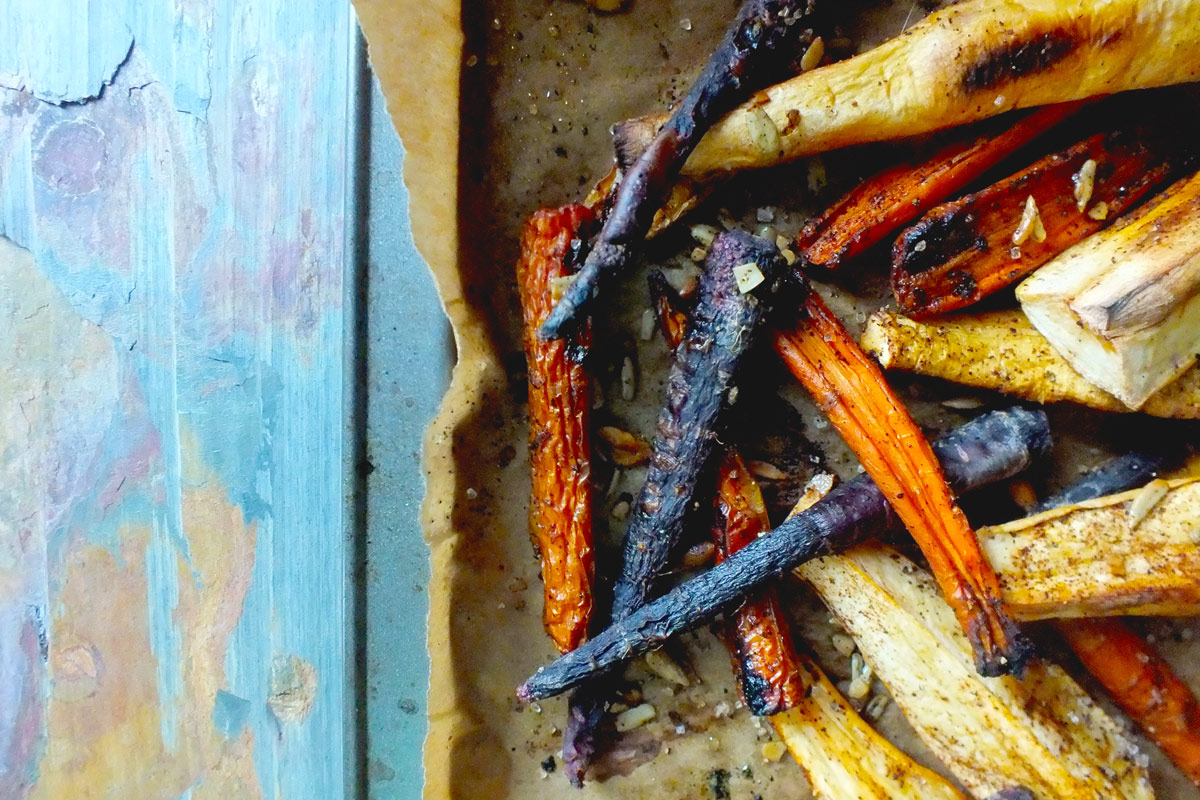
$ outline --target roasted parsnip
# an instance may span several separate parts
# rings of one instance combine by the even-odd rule
[[[1121,620],[1113,618],[1084,618],[1058,621],[1056,626],[1063,638],[1085,667],[1104,687],[1113,699],[1190,779],[1200,787],[1200,700],[1150,643]],[[1083,502],[1145,485],[1162,471],[1183,460],[1190,447],[1168,443],[1150,452],[1131,452],[1106,462],[1060,493],[1042,502],[1046,509],[1071,502]]]
[[[1016,294],[1031,322],[1079,373],[1135,410],[1142,407],[1150,397],[1193,365],[1200,350],[1200,173],[1171,185],[1163,194],[1106,230],[1078,244],[1049,263],[1019,286]]]
[[[1154,797],[1137,749],[1113,720],[1061,669],[1044,661],[1031,661],[1023,678],[981,676],[972,668],[971,649],[930,575],[904,557],[880,545],[864,545],[845,554],[814,560],[799,570],[850,634],[876,675],[883,681],[919,736],[975,797],[984,798],[1022,788],[1038,800],[1110,800]]]
[[[966,0],[934,13],[899,36],[863,54],[800,75],[766,90],[716,124],[698,145],[682,170],[693,175],[765,166],[850,145],[913,136],[990,117],[1014,109],[1041,106],[1130,90],[1191,82],[1200,79],[1200,2],[1196,0],[1039,0],[1033,4],[1003,0]],[[623,123],[616,131],[618,153],[641,153],[665,119],[661,114]],[[775,135],[755,135],[768,124]]]
[[[941,776],[918,764],[876,731],[855,709],[830,681],[817,664],[803,654],[799,654],[799,669],[803,670],[808,691],[788,710],[770,717],[773,727],[807,775],[815,796],[821,800],[840,800],[845,797],[865,800],[966,800],[960,791]],[[815,477],[789,516],[801,514],[829,493],[834,484],[833,474],[826,474]]]
[[[1020,672],[1033,649],[1004,607],[997,578],[980,550],[978,541],[954,498],[927,440],[891,389],[878,366],[862,351],[815,293],[808,292],[795,327],[775,332],[775,349],[791,372],[808,390],[885,495],[928,560],[932,570],[975,650],[977,667],[984,676]]]
[[[1004,597],[1013,614],[1022,619],[1123,615],[1192,615],[1200,613],[1200,479],[1156,480],[1145,487],[1053,510],[1002,525],[981,528],[977,531],[986,557],[999,574]]]
[[[1079,109],[1080,103],[1067,103],[1041,109],[1023,117],[1002,130],[977,131],[971,138],[949,144],[927,159],[887,169],[858,184],[820,216],[807,223],[797,239],[797,246],[807,264],[825,269],[834,269],[884,238],[898,227],[915,219],[931,207],[953,196],[987,171],[1056,125]]]
[[[529,527],[541,558],[544,593],[543,624],[556,645],[563,653],[577,646],[586,635],[593,604],[593,574],[590,427],[591,401],[590,378],[576,353],[590,345],[590,326],[582,325],[571,341],[541,342],[535,333],[552,306],[558,282],[570,279],[572,271],[567,262],[571,241],[587,235],[584,229],[594,218],[593,212],[583,205],[537,211],[524,227],[517,273],[524,323],[524,342],[529,379],[530,453],[532,484]]]
[[[840,800],[853,797],[857,800],[965,800],[965,796],[943,777],[918,764],[876,731],[855,710],[811,659],[801,656],[810,690],[794,708],[771,717],[773,727],[807,775],[815,796],[821,800]]]
[[[883,309],[870,317],[859,343],[886,369],[908,370],[974,387],[998,391],[1041,403],[1069,401],[1104,411],[1129,412],[1129,407],[1079,374],[1039,333],[1021,310],[1004,310],[975,315],[955,315],[933,321],[917,321]],[[1150,397],[1140,410],[1152,416],[1187,419],[1200,418],[1200,368],[1194,367]]]
[[[1152,125],[1131,125],[1091,136],[1066,149],[1052,154],[983,190],[934,208],[899,236],[892,251],[891,283],[900,311],[918,318],[964,308],[1020,280],[1074,244],[1109,225],[1177,171],[1193,137],[1162,121]]]

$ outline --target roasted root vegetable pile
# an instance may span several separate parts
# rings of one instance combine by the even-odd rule
[[[1075,677],[1085,672],[1187,778],[1200,785],[1200,701],[1162,653],[1119,617],[1200,615],[1200,478],[1167,473],[1191,448],[1200,412],[1200,122],[1190,82],[1200,80],[1200,0],[1056,0],[1035,4],[966,0],[927,17],[894,40],[840,62],[826,55],[817,1],[746,0],[694,85],[672,113],[616,126],[617,165],[582,204],[536,212],[527,223],[517,270],[529,384],[530,531],[543,567],[545,629],[561,655],[517,688],[524,703],[574,690],[562,745],[568,779],[579,786],[605,741],[606,711],[626,662],[643,655],[661,671],[681,669],[658,649],[679,633],[713,623],[729,649],[743,707],[769,721],[819,798],[1151,798],[1155,791],[1140,746]],[[644,440],[597,412],[594,331],[608,309],[601,288],[639,263],[648,239],[685,217],[712,214],[724,173],[942,129],[937,147],[910,144],[904,163],[852,180],[849,191],[793,229],[746,232],[723,210],[723,226],[692,224],[694,278],[673,287],[654,272],[640,337],[648,341],[656,320],[671,355],[656,427]],[[1058,494],[1038,502],[1038,489],[1056,482],[1049,417],[1029,406],[987,410],[995,395],[960,397],[975,390],[1009,394],[1033,404],[1072,404],[1084,420],[1162,418],[1152,437]],[[814,427],[834,430],[864,474],[785,459],[785,468],[754,459],[754,442],[778,421],[752,411],[789,374],[807,397]],[[614,574],[595,576],[594,512],[613,469],[645,472],[640,492],[620,501],[626,531]],[[841,627],[839,652],[851,657],[850,682],[836,686],[789,612],[792,601],[812,592]],[[859,341],[828,299],[855,293],[872,268],[888,278],[895,306],[874,309]],[[888,696],[939,764],[917,764],[872,725]],[[948,406],[973,418],[937,441],[926,439],[912,397],[958,393]],[[761,483],[809,481],[791,514],[772,517]],[[942,387],[893,387],[886,369],[939,378]],[[963,505],[960,496],[993,483],[1010,485]],[[617,718],[618,732],[640,724],[636,707]],[[1049,624],[1057,647],[1038,647]],[[1053,662],[1065,642],[1076,660]]]

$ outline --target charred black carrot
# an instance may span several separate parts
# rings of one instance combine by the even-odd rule
[[[902,312],[918,318],[963,308],[1023,278],[1067,248],[1108,225],[1179,171],[1187,151],[1186,135],[1161,122],[1155,125],[1130,126],[1092,136],[978,192],[935,208],[901,234],[893,249],[891,285]]]
[[[932,572],[974,649],[977,669],[986,677],[1020,671],[1033,648],[1004,607],[998,578],[984,556],[977,539],[940,470],[935,454],[917,425],[891,389],[877,364],[869,358],[815,293],[809,292],[793,329],[775,331],[775,349],[794,376],[807,388],[890,502],[927,559]]]
[[[570,784],[578,789],[582,787],[585,774],[593,762],[599,747],[598,732],[608,708],[607,698],[610,688],[605,681],[594,681],[575,688],[568,700],[568,715],[563,734],[562,754],[565,774]]]
[[[676,633],[697,627],[756,587],[807,560],[862,542],[899,522],[889,502],[867,475],[838,486],[810,509],[780,525],[770,534],[754,541],[702,575],[685,582],[584,643],[581,647],[538,671],[518,689],[518,696],[526,701],[558,694],[588,680],[591,676],[659,645]],[[1040,411],[1014,408],[982,415],[932,445],[952,489],[959,493],[1011,477],[1026,468],[1049,448],[1050,436],[1046,415]]]
[[[530,507],[530,529],[540,556],[544,591],[543,625],[557,647],[564,652],[576,647],[586,635],[592,607],[593,558],[590,477],[590,379],[575,353],[590,346],[590,326],[582,324],[570,340],[540,341],[535,333],[552,306],[556,282],[572,274],[567,259],[572,240],[586,236],[581,229],[593,220],[593,213],[583,205],[539,210],[529,219],[523,232],[517,274],[523,314],[525,351],[528,369],[532,492]]]
[[[799,235],[797,245],[807,265],[832,270],[881,240],[895,229],[915,219],[934,205],[952,197],[990,169],[1075,112],[1082,103],[1067,103],[1042,108],[1024,117],[995,134],[995,125],[967,140],[951,143],[920,163],[896,166],[877,174],[857,185],[819,217],[809,222]]]
[[[1135,451],[1114,458],[1090,471],[1073,485],[1037,504],[1033,509],[1034,514],[1061,506],[1076,504],[1107,495],[1119,493],[1146,483],[1183,462],[1192,449],[1187,443],[1170,443],[1151,451]]]
[[[748,595],[726,626],[725,637],[743,700],[753,714],[772,715],[791,708],[805,696],[811,670],[804,670],[792,642],[774,587],[769,586],[758,589]],[[717,516],[713,528],[718,563],[771,529],[761,490],[737,449],[730,446],[721,462],[718,472],[716,496]],[[674,348],[684,340],[688,324],[681,300],[658,272],[651,274],[651,295],[664,336]]]
[[[758,295],[768,295],[783,264],[774,244],[738,230],[720,235],[712,243],[700,281],[691,326],[674,353],[674,363],[668,379],[666,404],[660,416],[645,481],[634,506],[625,538],[622,571],[614,587],[612,620],[621,620],[643,604],[680,537],[698,479],[708,467],[730,393],[734,391],[738,363],[750,347],[767,304]],[[568,778],[580,783],[595,748],[595,729],[602,716],[603,687],[585,686],[575,695],[564,743],[564,759],[569,751],[574,757],[568,761]]]
[[[635,503],[625,538],[623,569],[614,587],[613,618],[617,621],[644,603],[680,537],[698,479],[707,467],[722,423],[722,413],[736,389],[737,367],[755,339],[755,330],[763,317],[777,275],[782,272],[782,261],[774,244],[739,230],[721,234],[713,242],[701,277],[690,327],[674,354],[674,361],[667,383],[666,404],[659,418],[646,479]]]
[[[756,91],[783,77],[788,66],[800,57],[813,34],[807,20],[812,13],[814,0],[746,0],[695,84],[623,177],[611,210],[593,248],[573,285],[568,289],[541,328],[542,338],[559,338],[575,323],[583,308],[594,298],[602,280],[623,269],[653,224],[655,214],[677,178],[685,160],[710,126]]]

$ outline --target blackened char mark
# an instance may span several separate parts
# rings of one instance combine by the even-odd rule
[[[724,429],[728,394],[734,388],[739,365],[753,341],[755,332],[766,309],[765,300],[783,269],[775,244],[738,230],[722,234],[714,240],[701,278],[690,330],[675,351],[674,362],[668,378],[666,404],[659,417],[650,464],[626,533],[622,572],[614,587],[613,618],[619,620],[641,606],[650,595],[651,585],[659,577],[680,537],[697,483],[710,460],[718,434]],[[743,293],[736,282],[735,268],[754,262],[766,280],[753,294]]]
[[[963,89],[968,93],[995,88],[1015,79],[1047,69],[1073,52],[1081,44],[1077,33],[1061,29],[1039,34],[1026,35],[1011,41],[1001,42],[983,52],[977,60],[966,68],[961,81]]]
[[[988,800],[1035,800],[1036,797],[1031,790],[1023,786],[1014,786],[1002,790],[992,795]]]
[[[985,252],[988,248],[988,241],[975,227],[976,220],[973,214],[959,211],[926,217],[904,232],[896,246],[903,254],[903,258],[896,261],[910,274],[918,274],[946,263],[959,256],[970,251]]]

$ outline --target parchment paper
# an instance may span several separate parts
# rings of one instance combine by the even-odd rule
[[[432,552],[429,634],[431,662],[425,798],[570,798],[558,756],[565,705],[562,698],[523,709],[514,702],[514,686],[555,654],[540,625],[541,592],[526,528],[528,481],[524,418],[524,378],[513,279],[518,225],[535,207],[574,201],[612,163],[607,127],[616,120],[664,107],[691,82],[737,4],[730,0],[636,0],[627,12],[600,16],[569,0],[493,0],[465,5],[443,0],[397,5],[385,0],[354,0],[406,154],[405,178],[412,196],[412,225],[418,247],[430,265],[455,332],[458,357],[452,384],[425,442],[428,491],[423,513]],[[635,665],[630,672],[658,712],[654,721],[622,739],[617,755],[600,766],[605,779],[591,782],[577,797],[646,798],[721,797],[796,800],[810,796],[802,771],[789,757],[769,764],[761,753],[772,732],[740,708],[723,645],[706,629],[684,637],[674,655],[689,669],[689,686],[676,686]],[[603,419],[649,434],[667,362],[661,342],[638,337],[645,294],[643,270],[619,286],[609,333],[614,353],[634,352],[641,381],[635,401],[622,401],[614,374],[602,375]],[[1051,412],[1062,439],[1057,465],[1040,479],[1049,487],[1104,455],[1106,438],[1095,435],[1096,423],[1069,408]],[[756,203],[786,206],[771,223],[781,233],[793,232],[816,201],[805,203],[807,170],[778,170],[743,181]],[[828,614],[797,588],[794,601],[799,633],[837,681],[848,676],[848,662],[831,650]],[[897,33],[924,14],[930,3],[869,4],[849,35],[860,48]],[[853,329],[883,291],[878,264],[850,292],[826,286],[821,289]],[[963,418],[926,398],[947,395],[945,386],[898,378],[923,425],[945,429]],[[807,434],[828,450],[833,467],[849,475],[856,466],[805,397],[785,391],[810,424]],[[928,766],[938,767],[891,705],[878,723],[884,733]],[[1159,797],[1200,797],[1149,745]],[[1194,626],[1152,623],[1168,653],[1181,668]],[[604,518],[617,497],[637,491],[641,471],[629,470],[601,494],[596,515]],[[677,280],[686,276],[670,252],[687,248],[683,232],[650,255]],[[830,170],[850,182],[853,160],[833,157]],[[611,519],[610,539],[619,536],[623,523]],[[858,170],[888,155],[859,158]]]

